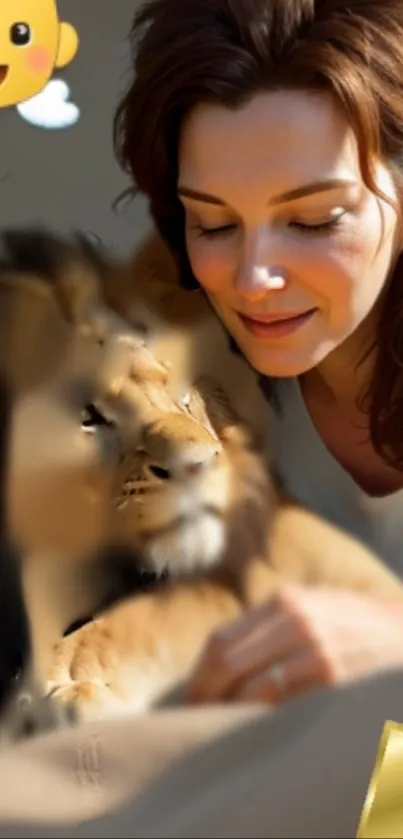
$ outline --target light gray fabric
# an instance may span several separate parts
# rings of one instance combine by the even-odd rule
[[[71,732],[49,735],[0,757],[0,839],[51,839],[103,839],[107,837],[133,837],[167,839],[241,837],[354,838],[385,719],[403,719],[403,671],[384,674],[343,689],[312,694],[271,715],[259,706],[159,711],[144,717],[95,726],[91,724]],[[116,810],[110,814],[98,816],[113,805]],[[94,818],[83,823],[92,811]]]
[[[383,498],[372,498],[363,491],[330,453],[316,431],[304,403],[298,381],[294,379],[284,379],[276,383],[281,413],[272,412],[270,438],[275,453],[273,460],[282,479],[292,495],[327,519],[358,538],[375,552],[396,572],[403,577],[403,490]]]

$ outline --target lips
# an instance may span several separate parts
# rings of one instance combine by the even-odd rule
[[[0,85],[4,82],[8,73],[8,65],[0,65]]]
[[[310,309],[303,312],[286,312],[276,315],[250,315],[239,313],[241,317],[253,321],[257,323],[268,324],[275,324],[280,323],[286,321],[294,320],[304,316],[314,310]]]
[[[238,313],[238,315],[245,329],[255,337],[265,339],[286,337],[299,329],[307,323],[316,313],[317,309],[313,309],[300,313],[294,313],[284,314],[280,316],[261,316],[254,318]]]

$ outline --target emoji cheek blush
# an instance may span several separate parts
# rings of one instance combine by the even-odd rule
[[[32,46],[27,50],[25,58],[27,71],[36,75],[43,75],[50,74],[53,68],[54,61],[54,57],[48,48],[41,46]]]

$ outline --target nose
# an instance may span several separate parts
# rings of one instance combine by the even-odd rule
[[[235,284],[237,293],[247,299],[253,301],[258,301],[266,296],[270,292],[281,291],[286,286],[286,272],[285,267],[275,261],[276,253],[276,245],[270,232],[266,227],[258,228],[248,234],[245,240],[243,258],[238,270]]]
[[[179,480],[198,475],[212,467],[219,453],[219,446],[197,445],[193,446],[189,444],[180,451],[174,452],[168,457],[159,458],[153,457],[151,462],[148,466],[148,470],[152,476],[162,481]]]
[[[149,460],[148,470],[151,475],[161,481],[180,480],[198,475],[214,467],[221,450],[221,444],[211,436],[207,430],[200,426],[190,418],[181,418],[175,414],[171,417],[175,424],[170,428],[166,420],[164,424],[156,423],[146,429],[143,436],[143,444]]]
[[[269,292],[280,291],[286,287],[286,273],[284,269],[279,267],[269,267],[262,265],[253,265],[248,268],[244,268],[237,280],[236,285],[236,290],[239,295],[251,301],[258,301],[266,296]]]

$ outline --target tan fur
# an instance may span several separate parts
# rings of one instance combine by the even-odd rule
[[[159,239],[151,238],[129,267],[113,267],[102,288],[107,302],[121,317],[127,317],[165,372],[160,377],[147,374],[148,356],[136,366],[122,388],[127,404],[144,424],[139,445],[125,456],[117,479],[114,526],[121,539],[133,540],[149,566],[159,571],[168,568],[171,580],[158,591],[121,603],[58,644],[47,687],[57,702],[76,701],[82,716],[95,717],[147,708],[188,676],[210,632],[243,612],[246,607],[260,602],[286,581],[335,586],[368,593],[375,597],[402,597],[402,584],[366,547],[288,498],[269,473],[264,431],[267,426],[267,407],[254,374],[243,359],[230,352],[227,337],[202,295],[178,290],[172,260]]]
[[[70,253],[57,253],[57,273],[49,283],[41,275],[12,268],[0,272],[0,307],[2,322],[0,345],[0,364],[12,386],[14,398],[13,422],[8,484],[8,504],[11,530],[24,554],[23,580],[33,639],[34,669],[44,679],[52,647],[70,623],[92,613],[106,593],[105,584],[92,560],[95,553],[110,543],[114,530],[112,498],[121,469],[121,461],[137,446],[139,429],[147,422],[145,398],[134,400],[136,377],[142,380],[141,396],[145,394],[143,368],[151,382],[165,381],[166,371],[145,348],[141,339],[102,300],[98,267],[73,246]],[[82,427],[82,417],[88,404],[94,405],[113,425],[91,430]],[[129,379],[132,385],[131,404],[127,405],[124,390]]]

